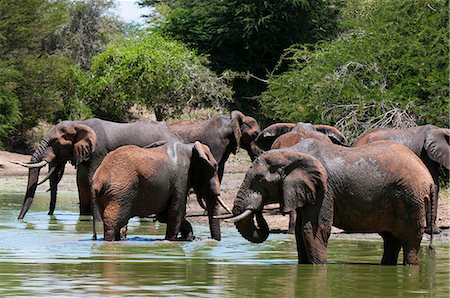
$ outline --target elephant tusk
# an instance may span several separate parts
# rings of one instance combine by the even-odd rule
[[[229,219],[234,217],[234,215],[232,214],[223,214],[219,215],[213,216],[214,219]]]
[[[244,219],[251,215],[252,215],[253,211],[248,209],[246,210],[241,214],[235,217],[229,219],[228,221],[231,222],[235,223]]]
[[[217,199],[220,205],[227,211],[231,214],[233,214],[231,210],[221,198],[222,197],[218,196]]]
[[[30,164],[17,161],[11,161],[11,163],[17,164],[30,169],[33,168],[41,168],[47,164],[48,162],[44,160],[38,163],[36,163]]]
[[[37,185],[41,185],[42,184],[49,179],[51,175],[52,175],[56,168],[57,167],[54,167],[50,168],[50,169],[46,177],[41,181],[37,183]]]

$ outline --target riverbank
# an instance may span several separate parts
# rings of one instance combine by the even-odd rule
[[[0,151],[0,191],[7,192],[25,192],[26,187],[28,170],[21,166],[9,162],[16,161],[27,162],[31,159],[29,155],[18,154],[5,151]],[[225,172],[221,190],[221,196],[228,206],[232,207],[234,199],[247,170],[250,165],[250,161],[247,155],[243,152],[239,152],[236,156],[232,155],[225,166]],[[437,221],[437,225],[444,231],[438,235],[434,235],[434,241],[450,243],[450,190],[441,191],[440,197]],[[285,233],[288,226],[288,216],[283,216],[277,212],[277,209],[264,214],[269,226],[274,233]],[[77,191],[75,176],[76,171],[70,164],[66,164],[65,177],[61,180],[59,187],[59,191]],[[333,228],[331,237],[335,237],[349,239],[382,239],[378,234],[347,233],[337,228]],[[188,201],[187,214],[198,214],[203,211],[195,200],[195,196],[192,194]],[[207,218],[204,216],[189,217],[189,221],[196,223],[207,223]],[[45,192],[48,188],[48,183],[38,186],[37,192]],[[423,243],[427,243],[430,235],[424,235]],[[47,172],[47,166],[41,172],[44,176]],[[234,225],[230,223],[223,222],[224,225]]]

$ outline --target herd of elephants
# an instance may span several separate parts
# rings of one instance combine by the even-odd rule
[[[186,205],[188,194],[192,189],[208,217],[211,238],[221,240],[220,221],[225,218],[233,222],[241,235],[251,242],[260,243],[266,240],[270,231],[262,213],[265,204],[279,203],[281,212],[290,214],[288,231],[295,233],[299,263],[325,264],[327,260],[327,245],[332,225],[348,231],[379,233],[385,243],[381,264],[396,265],[399,253],[403,248],[403,264],[418,264],[418,253],[424,231],[430,234],[441,232],[435,223],[438,205],[439,179],[439,167],[450,168],[449,129],[428,125],[402,129],[377,128],[366,131],[350,145],[343,134],[336,127],[303,123],[275,123],[261,130],[257,120],[238,111],[233,111],[228,115],[220,115],[204,121],[184,121],[176,123],[141,121],[130,123],[116,123],[99,119],[90,119],[83,121],[64,121],[58,124],[44,137],[28,162],[19,164],[29,169],[26,193],[19,216],[22,220],[30,207],[38,184],[50,180],[50,215],[54,212],[58,187],[67,161],[76,167],[80,215],[93,215],[95,237],[95,219],[103,221],[105,241],[117,241],[126,237],[126,226],[130,217],[156,215],[157,220],[167,224],[165,240],[190,240],[194,238],[191,224],[186,219]],[[230,210],[220,197],[220,188],[226,161],[239,148],[246,149],[252,161]],[[48,164],[48,175],[38,183],[40,169]],[[220,205],[227,210],[228,214],[219,214]]]

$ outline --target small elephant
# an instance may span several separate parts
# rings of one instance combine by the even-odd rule
[[[420,244],[425,227],[431,220],[431,214],[426,214],[427,205],[432,204],[435,193],[433,181],[428,171],[419,158],[407,148],[394,142],[381,142],[355,148],[345,147],[312,139],[307,139],[289,148],[268,151],[256,159],[246,174],[235,200],[233,210],[235,225],[242,236],[250,241],[258,243],[265,241],[269,234],[269,228],[262,214],[263,205],[279,202],[283,211],[297,210],[296,230],[295,230],[299,263],[325,264],[327,257],[327,245],[332,225],[345,230],[380,234],[384,241],[384,251],[381,264],[396,264],[401,247],[404,253],[403,264],[419,264],[418,255]],[[258,228],[253,221],[255,216]]]
[[[230,116],[219,115],[207,120],[199,122],[185,121],[168,124],[169,128],[181,138],[183,142],[188,143],[199,141],[208,146],[218,163],[218,175],[221,182],[224,172],[225,163],[232,152],[234,155],[239,147],[245,149],[253,161],[262,151],[255,143],[255,139],[261,131],[257,121],[253,118],[245,115],[239,111],[232,111]]]
[[[450,169],[450,129],[444,128],[439,128],[433,125],[426,125],[409,128],[401,129],[378,128],[371,129],[363,133],[357,140],[353,142],[352,146],[356,147],[381,140],[391,140],[406,146],[416,154],[423,162],[428,169],[434,181],[437,192],[439,192],[439,166],[442,165],[448,170]],[[442,231],[436,225],[436,220],[438,209],[438,194],[433,203],[434,208],[433,213],[433,223],[432,227],[427,227],[426,232],[437,234]]]
[[[107,153],[123,145],[132,145],[145,146],[159,140],[178,140],[177,136],[171,132],[165,124],[152,121],[139,121],[132,123],[117,123],[94,118],[83,121],[63,121],[53,127],[44,137],[32,155],[30,163],[17,163],[29,168],[28,181],[26,193],[18,219],[23,219],[30,207],[34,197],[37,186],[50,178],[50,199],[49,215],[53,214],[55,209],[57,193],[57,186],[63,175],[66,162],[70,161],[77,169],[77,182],[80,206],[80,215],[92,215],[91,196],[91,183],[93,174]],[[49,164],[49,173],[42,181],[38,183],[40,169]]]
[[[217,163],[207,146],[197,142],[193,144],[184,144],[175,140],[158,147],[142,148],[133,145],[121,147],[109,153],[95,172],[93,179],[93,196],[98,207],[104,224],[104,239],[108,241],[120,240],[120,229],[126,225],[131,217],[155,214],[158,221],[167,223],[165,239],[170,240],[176,240],[179,232],[182,240],[193,240],[192,226],[185,218],[188,191],[191,187],[205,198],[209,219],[211,237],[216,240],[221,240],[219,220],[215,218],[220,185],[217,174]]]
[[[276,123],[269,126],[262,130],[255,140],[256,144],[262,149],[266,151],[272,149],[272,146],[277,138],[285,134],[294,130],[313,131],[321,133],[328,137],[333,143],[346,146],[347,142],[346,138],[343,133],[336,128],[332,126],[319,124],[320,125],[315,125],[308,123],[299,122],[298,124],[292,123]]]

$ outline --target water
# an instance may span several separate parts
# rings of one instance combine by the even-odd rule
[[[128,240],[114,243],[91,240],[91,222],[78,215],[77,194],[72,192],[61,192],[59,197],[55,216],[47,216],[49,193],[39,193],[24,221],[16,221],[23,195],[15,193],[0,193],[0,297],[9,296],[96,297],[108,295],[109,297],[142,296],[174,297],[178,296],[213,297],[364,297],[368,295],[378,297],[449,297],[450,248],[448,244],[436,243],[434,256],[429,255],[427,243],[423,243],[420,254],[421,266],[380,266],[382,251],[381,240],[346,240],[330,239],[328,262],[327,266],[298,265],[294,236],[273,233],[264,244],[253,244],[243,239],[233,227],[224,228],[221,242],[208,240],[209,229],[204,225],[194,225],[194,234],[202,240],[191,242],[171,242],[163,241],[165,225],[136,219],[130,222]]]

